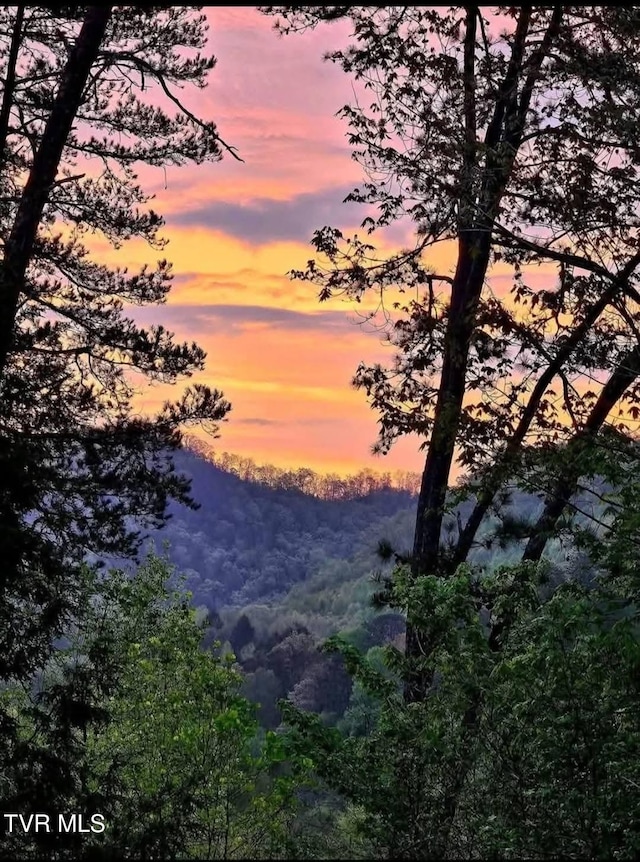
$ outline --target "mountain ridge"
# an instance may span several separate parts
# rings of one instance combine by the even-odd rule
[[[287,471],[280,471],[289,482],[288,486],[240,476],[189,448],[184,448],[173,454],[176,471],[191,478],[191,496],[199,507],[194,510],[172,501],[168,507],[169,521],[163,529],[147,531],[147,539],[159,553],[166,542],[169,546],[168,557],[184,575],[186,587],[193,593],[193,603],[214,612],[225,606],[238,606],[257,601],[275,601],[287,594],[291,587],[310,578],[329,560],[345,560],[361,547],[364,534],[384,532],[385,521],[401,512],[413,515],[417,498],[408,490],[384,485],[385,476],[371,476],[369,470],[345,479],[329,476],[333,496],[323,497],[291,486],[297,475],[323,480],[311,471],[294,474],[293,480]],[[343,483],[341,490],[335,479]]]

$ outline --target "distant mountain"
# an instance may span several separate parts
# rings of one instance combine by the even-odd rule
[[[226,470],[203,455],[185,448],[174,455],[176,469],[192,479],[191,495],[200,506],[196,511],[175,503],[170,506],[171,519],[166,527],[149,534],[158,552],[168,541],[170,558],[185,575],[187,588],[192,591],[194,604],[216,610],[229,605],[240,606],[256,602],[271,602],[282,597],[294,586],[318,574],[328,561],[346,560],[362,549],[364,543],[374,549],[376,538],[384,534],[386,521],[403,512],[409,524],[415,510],[415,496],[410,490],[386,486],[368,470],[346,480],[333,477],[323,479],[310,471],[287,472],[264,468],[251,472],[244,458],[244,474],[253,478],[239,478],[237,464],[228,461]],[[297,480],[332,498],[325,499],[294,487]]]
[[[196,511],[172,503],[167,527],[149,534],[158,551],[168,542],[170,558],[186,578],[186,587],[193,593],[193,604],[213,612],[204,644],[217,640],[236,655],[244,674],[244,691],[250,699],[262,705],[259,718],[266,727],[277,727],[281,718],[275,702],[283,696],[335,723],[358,714],[359,693],[353,687],[338,657],[319,653],[316,646],[331,633],[340,632],[364,652],[379,651],[379,645],[392,640],[401,646],[405,619],[392,609],[374,610],[369,599],[376,588],[371,574],[382,566],[375,550],[383,538],[398,552],[407,552],[412,544],[417,498],[417,478],[405,473],[394,488],[393,477],[364,471],[346,479],[319,476],[309,470],[285,471],[270,467],[258,467],[249,459],[226,455],[213,460],[209,452],[184,449],[173,456],[178,471],[192,478],[191,495],[200,506]],[[519,542],[500,542],[500,523],[492,517],[481,532],[486,540],[497,529],[496,538],[473,550],[472,559],[487,569],[519,559]],[[534,522],[541,508],[541,498],[514,489],[505,508],[512,517]],[[456,542],[458,514],[464,523],[473,501],[465,501],[445,519],[444,540]],[[556,540],[547,549],[563,577],[572,575],[566,564],[571,553]]]
[[[389,539],[396,550],[407,551],[411,547],[417,499],[418,477],[414,474],[377,474],[365,470],[352,477],[321,476],[310,470],[284,471],[271,466],[259,467],[249,459],[225,454],[216,459],[208,451],[185,448],[174,454],[176,469],[191,478],[191,495],[200,506],[195,511],[176,503],[169,504],[170,522],[162,529],[148,533],[158,552],[168,542],[169,558],[186,577],[186,586],[193,594],[193,603],[211,610],[267,604],[346,620],[371,593],[370,572],[379,565],[375,552],[379,539]],[[494,542],[490,548],[476,548],[471,558],[488,567],[518,559],[518,546]],[[534,521],[541,506],[540,497],[513,490],[507,509],[519,518]],[[445,540],[456,541],[458,513],[465,521],[473,502],[467,501],[445,520]],[[482,533],[497,527],[492,518]],[[560,551],[553,542],[553,555]]]

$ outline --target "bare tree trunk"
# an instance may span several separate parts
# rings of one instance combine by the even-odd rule
[[[4,260],[0,266],[0,376],[4,371],[13,344],[15,320],[20,294],[24,289],[27,269],[32,255],[38,229],[46,202],[57,173],[63,150],[82,100],[85,87],[92,67],[97,57],[112,10],[111,6],[88,6],[81,30],[62,73],[60,84],[24,189],[10,235],[5,244]],[[8,118],[10,103],[6,109]],[[5,87],[5,96],[9,93]]]

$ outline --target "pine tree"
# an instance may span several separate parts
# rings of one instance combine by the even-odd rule
[[[80,566],[87,553],[133,555],[140,524],[163,524],[168,498],[188,501],[188,482],[173,470],[170,454],[179,444],[184,423],[206,423],[213,432],[230,408],[219,391],[200,385],[190,386],[176,403],[167,402],[158,415],[142,419],[132,410],[132,371],[152,382],[174,382],[203,367],[206,353],[194,343],[179,344],[161,325],[143,329],[129,317],[127,306],[164,303],[171,284],[171,265],[164,259],[137,272],[107,266],[90,256],[85,239],[95,235],[117,247],[131,238],[145,239],[154,250],[162,249],[162,218],[149,207],[150,197],[137,178],[137,165],[167,166],[219,160],[225,147],[212,121],[200,119],[185,106],[181,92],[202,90],[216,61],[206,50],[206,21],[193,7],[5,7],[0,13],[3,85],[0,108],[0,227],[3,249],[0,266],[0,678],[27,680],[41,667],[80,594]],[[5,715],[2,734],[11,733],[11,720]]]

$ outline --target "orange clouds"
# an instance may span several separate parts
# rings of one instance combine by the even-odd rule
[[[341,312],[323,313],[304,311],[278,315],[278,306],[177,306],[172,304],[162,310],[161,317],[180,339],[195,338],[208,352],[207,368],[196,379],[222,389],[233,405],[230,421],[224,425],[221,448],[285,466],[309,466],[319,470],[353,471],[365,464],[381,467],[417,468],[419,460],[405,447],[383,462],[370,456],[369,451],[376,434],[375,418],[362,394],[350,388],[350,380],[361,358],[371,360],[383,350],[375,338],[368,337]],[[147,410],[155,407],[172,394],[168,386],[145,391],[143,402]]]
[[[205,119],[214,119],[224,140],[236,147],[245,162],[237,162],[227,154],[221,163],[160,169],[144,167],[139,171],[143,185],[156,195],[152,206],[165,216],[168,247],[161,254],[134,240],[116,252],[96,236],[89,240],[96,259],[135,268],[166,255],[174,264],[175,281],[166,306],[130,310],[139,324],[163,324],[181,340],[196,340],[208,351],[207,368],[193,379],[222,389],[234,406],[218,446],[263,462],[350,473],[368,465],[382,469],[421,469],[418,441],[403,441],[387,459],[373,459],[369,450],[376,437],[376,419],[363,394],[352,389],[350,381],[360,361],[373,362],[387,355],[378,337],[353,324],[353,308],[338,301],[319,306],[314,285],[290,281],[285,274],[292,268],[303,268],[314,252],[308,243],[314,229],[330,224],[346,228],[357,226],[366,213],[363,208],[343,206],[342,199],[362,178],[345,139],[345,126],[334,113],[354,96],[350,81],[338,68],[322,61],[322,55],[345,35],[345,24],[282,40],[272,30],[273,20],[252,9],[225,7],[207,9],[212,49],[218,59],[207,89],[187,99],[188,106]],[[138,402],[140,411],[154,411],[168,398],[177,397],[179,387],[142,385]]]

